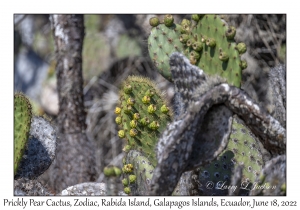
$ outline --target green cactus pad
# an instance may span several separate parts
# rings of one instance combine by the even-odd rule
[[[27,145],[27,143],[29,136],[31,122],[32,114],[32,110],[31,105],[27,97],[24,95],[20,93],[16,93],[14,96],[14,174],[16,174],[19,165],[22,158]]]
[[[180,32],[181,30],[181,26],[176,24],[173,24],[169,27],[163,24],[160,24],[152,29],[148,39],[148,46],[149,54],[151,58],[158,70],[160,74],[166,78],[167,79],[171,81],[171,75],[169,63],[169,56],[174,52],[184,52],[183,43],[180,42],[179,38],[181,34]]]
[[[236,44],[233,39],[235,34],[235,28],[226,26],[228,25],[217,15],[205,15],[193,28],[191,32],[193,36],[197,35],[197,41],[201,41],[202,38],[206,39],[206,44],[203,48],[201,57],[196,65],[202,69],[207,73],[211,75],[213,74],[217,74],[227,79],[228,83],[235,86],[240,87],[241,79],[241,72],[242,68],[240,66],[240,53],[236,49]],[[224,53],[220,54],[222,52],[226,52],[226,57],[223,56]]]
[[[118,133],[119,137],[126,140],[126,145],[123,150],[128,152],[131,149],[140,151],[151,161],[153,165],[156,165],[156,155],[154,151],[157,142],[160,135],[164,130],[168,122],[171,122],[172,113],[162,95],[153,82],[146,78],[131,76],[124,82],[123,87],[120,92],[120,98],[118,108],[116,108],[117,120],[116,120],[120,127]],[[129,85],[131,90],[127,92]],[[127,107],[130,106],[130,109]]]
[[[211,162],[208,166],[201,168],[199,176],[200,178],[200,182],[204,184],[208,181],[212,181],[215,186],[219,185],[221,186],[225,181],[228,186],[230,183],[231,178],[233,170],[239,165],[243,165],[243,172],[242,183],[249,183],[248,188],[252,185],[260,174],[261,171],[264,164],[263,155],[262,156],[261,146],[259,142],[248,128],[244,124],[241,120],[236,117],[233,118],[232,130],[229,138],[230,138],[226,149],[218,156],[216,160]],[[204,186],[201,190],[203,195],[210,195],[214,194],[221,195],[227,195],[227,190],[213,189],[207,190]],[[242,193],[248,193],[244,191],[239,192]]]

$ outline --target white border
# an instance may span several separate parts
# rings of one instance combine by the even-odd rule
[[[287,13],[287,98],[287,158],[288,162],[287,167],[287,197],[274,197],[278,200],[298,200],[298,206],[300,205],[299,200],[299,193],[297,193],[300,188],[298,177],[300,173],[299,160],[298,162],[300,149],[299,144],[299,126],[300,108],[298,101],[300,97],[298,84],[300,79],[299,58],[299,18],[297,8],[299,6],[290,1],[285,2],[279,1],[261,1],[256,0],[248,1],[240,1],[235,0],[229,1],[165,1],[160,0],[138,1],[91,1],[87,0],[77,3],[77,1],[34,1],[31,0],[27,1],[11,1],[1,4],[1,51],[1,78],[0,82],[2,103],[0,115],[1,128],[2,134],[0,152],[1,158],[1,175],[0,206],[3,206],[3,199],[17,199],[13,196],[13,168],[12,163],[13,155],[12,151],[13,145],[13,42],[13,13],[20,13],[114,13],[112,14],[121,13],[156,13],[219,13]],[[168,197],[167,200],[187,200],[192,199],[187,197]],[[256,200],[272,200],[272,197],[257,197]],[[226,200],[236,200],[238,197],[226,197]],[[73,201],[74,197],[68,197],[62,199]],[[46,197],[40,198],[40,197],[35,200],[46,200]],[[255,197],[243,198],[247,200],[251,200]],[[57,197],[51,198],[57,200],[63,198]],[[201,198],[209,201],[212,198]],[[220,197],[213,198],[219,201]],[[101,199],[101,197],[96,197],[95,199]],[[42,208],[48,208],[46,205]],[[232,207],[226,207],[227,210]],[[27,197],[23,199],[31,199]]]

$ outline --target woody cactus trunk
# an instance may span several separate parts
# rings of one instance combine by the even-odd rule
[[[84,22],[83,15],[51,15],[51,20],[55,42],[57,64],[56,68],[59,103],[58,125],[60,137],[58,141],[57,153],[56,160],[50,169],[51,173],[50,184],[55,191],[59,191],[71,185],[89,181],[94,181],[96,177],[95,165],[94,148],[93,144],[87,137],[85,132],[86,126],[85,122],[86,114],[84,110],[83,97],[82,57],[82,52],[84,33]]]

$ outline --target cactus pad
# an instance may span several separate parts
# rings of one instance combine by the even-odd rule
[[[244,165],[242,172],[243,176],[241,182],[249,184],[248,188],[253,184],[260,173],[264,164],[263,151],[261,151],[261,145],[259,142],[249,129],[244,125],[243,121],[235,116],[233,119],[232,130],[229,138],[230,138],[226,149],[218,156],[216,160],[211,162],[208,166],[201,168],[199,175],[202,184],[201,193],[204,195],[226,195],[228,194],[227,190],[221,190],[220,187],[223,183],[230,184],[231,177],[235,169],[239,165]],[[215,186],[211,189],[207,189],[205,186],[208,181],[212,181]],[[240,191],[241,194],[248,193],[244,191]]]
[[[14,174],[16,174],[18,168],[23,155],[25,150],[27,146],[27,142],[29,137],[30,128],[32,115],[32,110],[31,105],[29,101],[24,94],[16,93],[14,96]]]
[[[227,79],[228,83],[235,86],[240,87],[241,79],[241,71],[242,69],[240,65],[241,62],[240,55],[246,51],[246,46],[242,43],[238,45],[234,42],[235,31],[235,27],[228,27],[226,23],[217,15],[205,15],[196,24],[191,31],[190,36],[193,37],[195,42],[203,41],[203,50],[200,51],[200,58],[195,65],[202,69],[207,73],[211,75],[217,74]]]
[[[148,43],[149,55],[157,68],[160,74],[164,76],[167,79],[171,81],[171,75],[169,63],[169,56],[174,52],[182,52],[184,51],[183,44],[181,43],[179,39],[181,27],[177,24],[171,24],[171,26],[167,26],[163,24],[160,24],[152,29],[150,36],[149,34]]]
[[[115,112],[117,115],[116,120],[120,127],[118,134],[120,138],[123,138],[127,141],[123,151],[127,152],[131,149],[139,151],[146,157],[148,158],[155,167],[156,163],[156,159],[154,150],[159,137],[169,121],[171,121],[172,112],[164,100],[162,95],[160,92],[150,80],[146,78],[131,76],[124,82],[122,90],[120,92],[120,100]]]
[[[125,188],[124,187],[124,191],[126,194],[139,195],[147,195],[148,192],[149,194],[150,188],[150,184],[153,174],[154,167],[150,161],[144,156],[139,152],[135,150],[131,150],[127,155],[126,161],[127,163],[131,163],[133,167],[133,171],[130,173],[124,174],[125,178],[122,181]],[[125,192],[128,191],[129,193]]]

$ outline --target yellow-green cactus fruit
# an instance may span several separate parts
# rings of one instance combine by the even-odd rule
[[[118,130],[118,135],[120,138],[124,138],[125,136],[125,131],[124,130],[120,130],[119,132]]]
[[[124,178],[123,180],[122,178],[122,183],[124,187],[127,187],[129,183],[128,180],[129,179]]]
[[[130,136],[133,137],[134,137],[138,134],[138,130],[133,128],[134,129],[130,129]]]
[[[206,45],[210,47],[215,47],[216,45],[216,40],[213,38],[207,38],[206,41]]]
[[[129,187],[125,187],[124,190],[124,191],[126,194],[130,194],[131,192],[130,188]]]
[[[125,145],[123,149],[123,151],[127,153],[128,152],[131,150],[131,146],[129,145]]]
[[[145,117],[146,118],[142,118],[140,121],[140,123],[144,126],[148,125],[149,123],[149,118]]]
[[[221,53],[220,51],[219,58],[222,62],[223,61],[228,61],[229,57],[227,53],[222,51]]]
[[[172,15],[165,15],[164,19],[164,23],[167,27],[171,27],[173,25],[174,19]]]
[[[136,182],[136,176],[134,175],[129,175],[129,183],[132,184]]]
[[[134,105],[135,101],[133,98],[130,98],[127,100],[127,104],[130,105]]]
[[[238,45],[237,43],[236,50],[240,53],[238,54],[242,54],[246,52],[247,51],[247,47],[245,43],[239,43]]]
[[[139,120],[140,118],[140,114],[139,113],[135,113],[133,116],[134,121],[135,120]]]
[[[120,114],[121,112],[121,108],[117,107],[115,109],[115,114]]]
[[[122,172],[121,171],[118,167],[110,165],[105,167],[104,168],[103,172],[105,176],[110,177],[114,177],[118,176],[117,177],[121,175]]]
[[[161,112],[164,113],[168,113],[169,112],[169,108],[165,105],[164,104],[161,108]]]
[[[236,28],[232,26],[230,26],[226,32],[225,34],[226,34],[227,39],[231,39],[230,40],[234,39],[236,32]]]
[[[160,23],[159,19],[156,17],[152,17],[151,19],[150,17],[149,24],[153,27],[155,27],[159,25]]]
[[[131,164],[126,164],[125,166],[124,164],[123,171],[125,173],[132,173],[133,171],[133,165]]]
[[[130,123],[130,127],[132,128],[136,128],[137,126],[137,121],[135,120],[131,120]]]
[[[115,120],[116,124],[120,125],[122,123],[122,119],[119,115],[118,118],[117,116]]]
[[[147,111],[148,109],[148,113],[152,114],[155,113],[156,109],[156,106],[154,104],[150,104],[152,105],[149,105]]]
[[[149,124],[149,128],[151,128],[153,130],[157,130],[159,127],[159,123],[156,121],[154,121]]]
[[[146,95],[142,98],[142,102],[145,104],[149,104],[150,102],[150,97]]]

